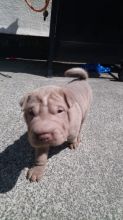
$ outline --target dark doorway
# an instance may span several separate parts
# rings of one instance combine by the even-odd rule
[[[56,20],[55,45],[55,52],[54,59],[57,60],[87,62],[101,62],[105,63],[109,62],[111,63],[116,62],[120,62],[123,57],[123,26],[122,22],[123,18],[123,14],[121,10],[121,3],[119,0],[117,1],[105,0],[101,2],[96,0],[92,1],[85,1],[79,0],[75,1],[65,0],[54,0],[54,3],[58,4],[58,11]]]

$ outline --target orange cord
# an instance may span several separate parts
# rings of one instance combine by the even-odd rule
[[[26,4],[30,7],[29,8],[36,12],[42,12],[46,10],[49,4],[50,0],[45,0],[45,4],[42,8],[38,9],[34,8],[33,6],[29,4],[28,0],[25,0]]]

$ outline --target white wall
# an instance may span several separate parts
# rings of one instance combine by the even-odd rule
[[[51,11],[51,0],[48,7],[49,15],[45,22],[42,13],[37,13],[32,11],[26,4],[24,0],[0,0],[0,33],[17,34],[27,35],[38,36],[49,36],[50,17]],[[44,5],[45,1],[46,0],[38,0],[39,1],[41,2],[41,5]],[[33,1],[37,1],[37,0],[33,0]]]

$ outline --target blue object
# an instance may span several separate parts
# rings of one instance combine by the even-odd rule
[[[103,73],[107,73],[111,72],[111,68],[109,67],[105,67],[100,64],[82,64],[81,67],[87,70],[87,71],[99,73],[99,74]]]

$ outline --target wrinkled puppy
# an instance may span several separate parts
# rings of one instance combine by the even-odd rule
[[[92,92],[90,86],[87,81],[88,76],[86,71],[81,68],[73,68],[65,71],[65,76],[75,77],[78,79],[74,79],[65,86],[45,86],[37,89],[32,92],[25,95],[20,101],[20,105],[24,113],[24,117],[28,128],[28,136],[30,144],[35,148],[35,164],[32,168],[28,170],[27,174],[27,178],[31,181],[38,181],[41,177],[44,171],[47,160],[48,155],[49,147],[54,147],[62,144],[67,141],[71,149],[76,148],[80,140],[80,132],[82,124],[84,120],[92,99]]]

